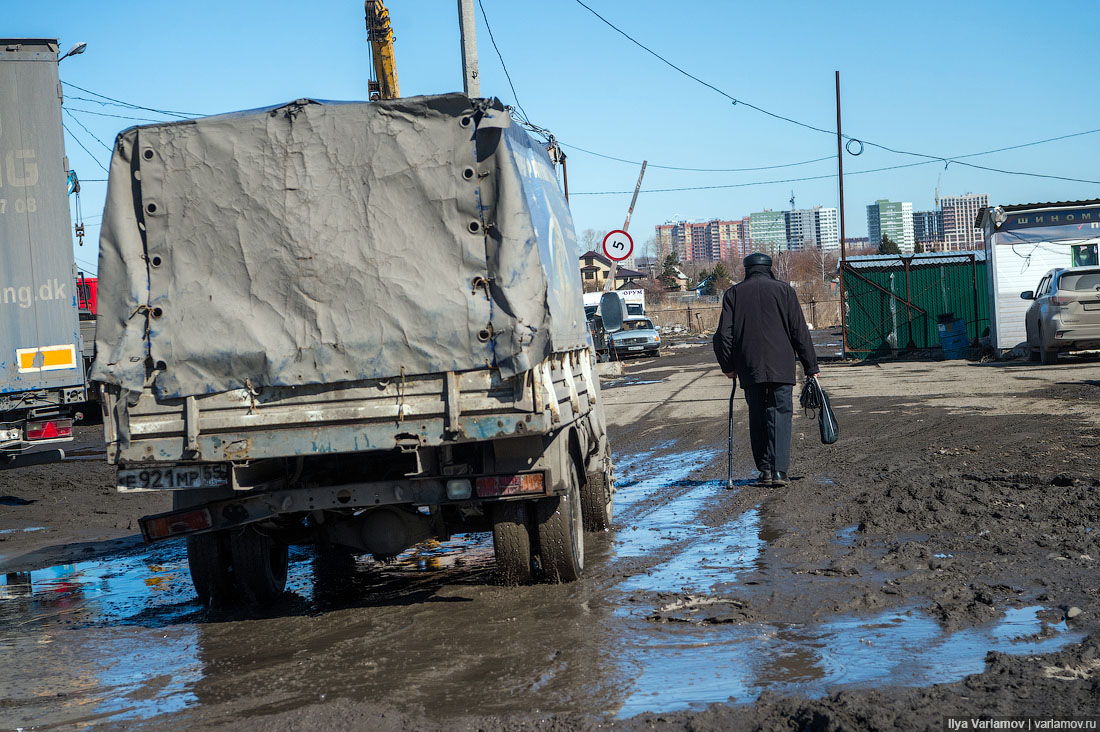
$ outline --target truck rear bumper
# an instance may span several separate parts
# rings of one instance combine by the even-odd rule
[[[306,486],[247,494],[190,508],[143,517],[139,522],[143,537],[148,543],[224,529],[234,528],[290,514],[307,514],[315,511],[369,509],[395,505],[428,506],[469,504],[475,502],[536,498],[555,494],[545,470],[511,475],[468,475],[436,478],[395,480],[328,486]]]

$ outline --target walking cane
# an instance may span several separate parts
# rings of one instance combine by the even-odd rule
[[[727,489],[731,489],[734,487],[733,478],[733,414],[734,398],[736,391],[736,377],[732,382],[729,404],[728,419],[728,446],[727,455],[728,459],[727,466]]]

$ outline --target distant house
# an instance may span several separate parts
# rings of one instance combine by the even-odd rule
[[[678,267],[675,268],[677,286],[671,289],[681,291],[687,291],[689,288],[690,278]]]
[[[603,289],[610,274],[612,262],[607,257],[594,251],[588,251],[579,257],[583,288],[585,292],[599,291]],[[615,289],[623,289],[629,287],[635,282],[648,278],[645,273],[619,266],[616,270],[615,279]]]

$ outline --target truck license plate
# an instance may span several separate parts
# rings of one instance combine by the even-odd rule
[[[229,486],[229,473],[227,464],[204,464],[191,466],[174,466],[159,468],[119,469],[117,477],[117,491],[122,492],[133,492]]]

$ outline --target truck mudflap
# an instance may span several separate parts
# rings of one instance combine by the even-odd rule
[[[289,514],[302,514],[327,510],[368,509],[397,505],[430,506],[467,504],[473,502],[527,499],[555,495],[559,487],[552,486],[545,470],[507,475],[468,475],[439,478],[361,483],[330,486],[308,486],[246,494],[193,507],[142,517],[139,523],[144,540],[149,543],[225,529],[235,528]]]

